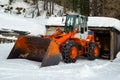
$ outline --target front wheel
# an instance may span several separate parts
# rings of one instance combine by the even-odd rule
[[[66,42],[62,49],[62,53],[63,61],[66,63],[72,63],[76,62],[78,54],[78,49],[77,45],[74,41],[70,40],[71,41]]]
[[[93,42],[91,44],[90,42],[89,49],[88,58],[89,60],[93,60],[99,57],[100,53],[100,50],[97,43]]]

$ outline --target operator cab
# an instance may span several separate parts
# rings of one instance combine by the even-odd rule
[[[88,32],[88,28],[87,24],[88,18],[86,16],[74,15],[67,15],[66,18],[65,24],[64,31],[68,33],[69,32],[75,31],[73,30],[76,28],[80,29],[79,30],[78,34],[75,35],[77,36],[75,37],[80,38],[85,40],[87,38]]]

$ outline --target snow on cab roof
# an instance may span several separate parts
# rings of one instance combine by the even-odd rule
[[[88,17],[88,26],[91,27],[113,27],[120,31],[120,20],[114,18],[106,17]],[[62,21],[62,17],[50,17],[48,20],[47,24],[46,25],[52,26],[50,25],[59,26],[64,26],[65,25]]]

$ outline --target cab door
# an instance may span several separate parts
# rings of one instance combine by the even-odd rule
[[[87,17],[83,16],[79,16],[81,17],[77,17],[75,20],[75,26],[73,27],[78,27],[79,29],[79,33],[78,33],[74,36],[83,40],[86,40],[88,33],[87,19]]]
[[[86,39],[88,35],[88,30],[87,21],[87,17],[83,16],[82,16],[78,19],[80,19],[80,27],[81,25],[80,32],[80,37],[82,40],[86,40]]]

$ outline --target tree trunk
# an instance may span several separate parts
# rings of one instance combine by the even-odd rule
[[[54,0],[52,0],[52,14],[54,14]]]
[[[46,10],[46,0],[44,0],[44,2],[43,9]]]
[[[90,12],[89,1],[90,0],[81,0],[80,3],[80,13],[83,15],[89,16]]]
[[[66,10],[66,0],[63,0],[64,8],[64,13]]]
[[[37,7],[37,16],[40,16],[40,13],[38,4],[38,0],[36,0],[37,2],[36,1],[37,5],[36,3]]]
[[[73,11],[75,11],[75,0],[73,0]]]
[[[48,0],[46,2],[46,9],[48,12]]]
[[[13,0],[9,0],[9,4],[10,6]]]
[[[51,4],[52,2],[50,0],[49,4],[50,2],[50,16],[52,12],[51,9],[52,5]]]
[[[48,10],[48,0],[44,0],[43,10],[44,8],[44,10]]]

